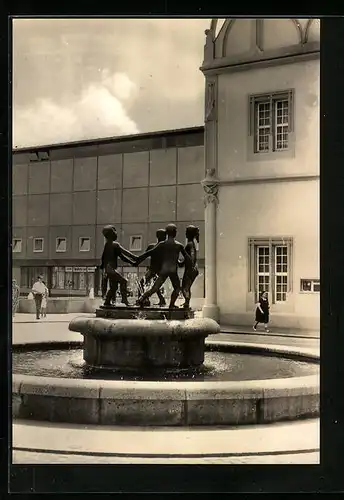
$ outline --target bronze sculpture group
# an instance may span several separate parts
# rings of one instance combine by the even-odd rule
[[[189,310],[191,295],[191,288],[199,272],[197,266],[197,252],[195,242],[199,242],[199,230],[196,226],[190,225],[186,228],[186,234],[187,242],[185,247],[176,240],[177,230],[175,224],[168,224],[165,229],[159,229],[156,234],[158,242],[150,244],[144,253],[138,256],[123,248],[117,240],[117,233],[114,226],[108,225],[103,228],[103,234],[106,240],[104,248],[100,267],[103,271],[102,292],[105,307],[109,307],[116,297],[119,284],[122,303],[129,307],[127,285],[127,281],[118,271],[118,257],[133,266],[137,266],[149,257],[150,263],[144,278],[139,282],[142,290],[154,280],[153,284],[139,296],[136,305],[142,308],[150,305],[149,299],[154,293],[158,295],[160,308],[166,304],[160,289],[169,277],[173,287],[169,305],[170,310],[176,308],[175,303],[181,291],[185,300],[183,307]],[[184,267],[184,273],[181,284],[178,274],[178,267]],[[108,281],[110,288],[106,293]],[[179,259],[181,254],[184,259]]]

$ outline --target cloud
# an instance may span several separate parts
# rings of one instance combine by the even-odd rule
[[[59,105],[49,98],[38,99],[33,105],[15,108],[13,119],[13,144],[17,147],[23,147],[27,144],[34,145],[64,142],[68,136],[68,141],[74,141],[93,138],[134,134],[139,133],[138,127],[128,114],[122,102],[135,96],[136,86],[125,74],[121,73],[111,75],[106,71],[100,84],[90,84],[81,94],[78,100],[66,105]]]
[[[14,145],[21,147],[37,144],[64,142],[93,138],[196,126],[204,124],[204,78],[199,69],[203,59],[204,31],[211,22],[205,19],[15,19],[13,26],[13,130]]]
[[[102,73],[102,84],[115,96],[122,101],[126,101],[130,98],[134,98],[135,95],[137,95],[137,88],[135,84],[129,78],[125,73],[116,73],[111,75],[109,70],[105,69]]]

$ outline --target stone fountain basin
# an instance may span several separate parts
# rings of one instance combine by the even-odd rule
[[[81,424],[159,426],[228,425],[259,424],[310,417],[317,417],[319,413],[319,376],[315,375],[280,379],[252,380],[241,382],[205,382],[171,381],[165,382],[89,380],[43,377],[14,374],[12,388],[13,403],[12,404],[13,418],[75,423]],[[209,345],[222,351],[227,349],[254,354],[288,357],[292,359],[320,361],[318,355],[300,350],[290,350],[283,346],[263,347],[250,344],[235,344],[225,341],[217,342],[212,340]]]
[[[79,333],[84,336],[84,360],[90,367],[126,371],[138,371],[159,369],[172,370],[179,370],[202,365],[204,361],[205,338],[209,335],[220,333],[220,327],[214,320],[206,318],[194,318],[182,320],[116,319],[110,319],[98,317],[89,318],[77,317],[72,320],[69,325],[69,330]],[[118,314],[123,312],[114,310]]]

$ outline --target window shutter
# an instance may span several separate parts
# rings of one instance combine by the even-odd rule
[[[255,249],[254,240],[250,238],[249,237],[248,252],[248,291],[251,292],[255,290],[255,282],[254,284],[255,278]]]
[[[289,123],[288,130],[289,132],[293,132],[294,130],[294,93],[291,89],[288,93],[288,112],[289,110],[288,123]]]
[[[272,239],[269,239],[268,243],[269,249],[269,256],[270,264],[269,268],[270,276],[270,283],[269,292],[270,300],[273,304],[275,302],[274,298],[275,296],[275,259],[274,248]]]
[[[254,135],[255,121],[255,98],[251,96],[249,99],[248,114],[248,134],[249,136],[253,136]]]
[[[287,290],[290,294],[293,290],[293,247],[292,240],[291,238],[288,242],[288,265]]]
[[[273,151],[274,145],[274,119],[275,108],[274,103],[273,97],[271,94],[269,97],[270,114],[269,112],[270,117],[270,121],[269,138],[269,151]]]

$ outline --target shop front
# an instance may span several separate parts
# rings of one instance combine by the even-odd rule
[[[50,292],[51,297],[59,297],[73,296],[77,297],[88,296],[93,288],[95,296],[98,293],[95,287],[98,282],[97,275],[100,273],[96,266],[24,266],[20,268],[20,286],[21,296],[29,293],[33,284],[39,275],[43,276],[43,279],[47,285]]]
[[[51,279],[51,294],[56,296],[60,293],[64,295],[77,296],[89,296],[92,289],[96,296],[95,286],[96,282],[96,274],[99,273],[96,266],[72,266],[58,267],[56,266],[52,268]]]

